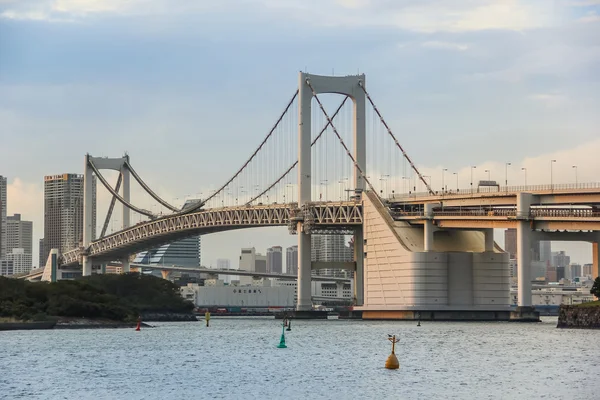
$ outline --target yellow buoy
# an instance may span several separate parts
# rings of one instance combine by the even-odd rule
[[[399,338],[397,340],[395,335],[388,338],[392,343],[392,351],[390,355],[388,357],[385,363],[385,368],[390,369],[399,369],[399,362],[395,354],[395,343],[399,342]]]

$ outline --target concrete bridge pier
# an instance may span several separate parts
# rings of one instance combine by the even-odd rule
[[[92,259],[88,256],[83,256],[82,261],[82,275],[85,276],[91,276],[92,274]]]
[[[531,243],[533,234],[530,225],[530,208],[533,197],[530,193],[517,193],[517,253],[518,275],[518,306],[516,311],[511,312],[510,320],[515,321],[522,321],[526,322],[539,321],[539,313],[534,310],[532,306],[531,264]]]
[[[130,264],[129,257],[125,257],[127,258],[122,259],[122,272],[125,273],[129,273],[130,271]]]
[[[311,272],[312,268],[311,259],[311,238],[309,234],[305,233],[299,229],[298,232],[298,274],[297,297],[297,305],[296,309],[299,311],[308,311],[312,310],[311,285]]]
[[[598,241],[597,241],[592,243],[593,258],[592,277],[594,279],[599,276],[600,276],[600,246]]]
[[[494,250],[494,233],[493,228],[489,228],[491,229],[484,229],[483,231],[485,239],[485,252],[493,252]]]
[[[432,219],[433,217],[433,204],[424,204],[424,215],[426,219],[424,223],[424,251],[427,252],[433,251],[434,239],[434,227]]]
[[[362,227],[355,230],[354,235],[354,242],[353,246],[354,254],[354,258],[356,265],[356,269],[354,272],[354,296],[357,307],[364,305],[364,235]]]

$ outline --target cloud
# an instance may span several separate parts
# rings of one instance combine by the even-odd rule
[[[600,15],[595,11],[589,11],[586,16],[579,19],[580,22],[587,23],[591,23],[600,21]]]
[[[540,103],[549,108],[556,108],[561,107],[569,103],[569,98],[566,96],[561,94],[549,93],[540,93],[538,94],[533,94],[529,96],[529,100],[530,99],[536,102]]]
[[[445,49],[450,50],[465,51],[469,49],[469,46],[465,44],[439,41],[428,41],[421,44],[424,47],[428,48]]]
[[[203,13],[210,11],[220,11],[230,14],[246,15],[272,13],[271,17],[278,20],[282,18],[299,20],[313,25],[346,27],[353,26],[389,27],[418,32],[456,32],[490,30],[514,30],[519,31],[553,25],[562,19],[560,11],[547,6],[546,0],[534,0],[526,2],[522,0],[483,0],[476,2],[469,0],[430,0],[419,2],[409,2],[390,0],[247,0],[237,3],[235,8],[219,2],[202,1],[179,3],[163,0],[34,0],[27,2],[12,2],[5,6],[0,16],[13,19],[39,19],[82,18],[96,14],[139,15],[187,15]]]

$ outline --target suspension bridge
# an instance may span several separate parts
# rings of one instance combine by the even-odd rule
[[[121,261],[124,271],[129,271],[131,256],[138,252],[191,236],[254,227],[285,226],[298,237],[298,311],[311,310],[311,234],[350,234],[354,236],[354,255],[355,303],[376,318],[397,318],[402,310],[507,310],[509,299],[508,256],[494,243],[492,227],[517,226],[519,242],[519,304],[523,307],[531,306],[528,251],[524,251],[541,231],[584,230],[593,233],[584,239],[594,243],[596,269],[600,224],[600,185],[543,191],[501,188],[496,192],[434,190],[400,143],[367,90],[365,75],[341,76],[321,76],[300,72],[297,89],[259,145],[232,176],[215,190],[183,208],[172,205],[152,190],[132,167],[129,157],[112,158],[85,156],[83,235],[81,246],[62,253],[57,260],[62,265],[82,265],[83,276],[92,274],[92,266],[112,261]],[[99,236],[94,237],[92,197],[94,175],[113,197]],[[148,195],[171,213],[163,215],[138,207],[131,201],[131,176]],[[108,229],[117,201],[122,205],[120,230],[108,233]],[[113,187],[104,176],[102,170],[117,170],[118,178]],[[131,224],[131,211],[141,216],[137,224]],[[560,206],[576,204],[577,209],[568,213]],[[324,94],[337,94],[340,98],[337,103]],[[417,194],[418,185],[425,192]],[[556,209],[543,211],[549,205]]]

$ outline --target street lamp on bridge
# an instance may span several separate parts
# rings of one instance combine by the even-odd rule
[[[578,166],[574,165],[572,167],[575,171],[575,183],[577,187],[578,184],[578,172],[577,167]]]
[[[445,169],[442,169],[442,192],[443,194],[445,190],[444,179],[445,172],[449,170],[447,168],[443,168]]]
[[[510,166],[512,165],[511,162],[506,162],[505,165],[505,187],[507,191],[508,184],[507,177],[508,166]]]
[[[380,179],[379,179],[381,183],[381,188],[380,190],[383,195],[388,195],[389,195],[388,190],[387,179],[391,175],[387,174],[385,175],[381,175]],[[383,182],[385,182],[385,188],[386,186],[385,194],[383,192]]]
[[[476,169],[476,166],[471,166],[471,171],[470,169],[471,173],[470,183],[471,189],[471,193],[473,193],[473,170]]]
[[[459,177],[458,172],[454,172],[453,175],[456,175],[456,190],[458,194],[459,191]]]
[[[525,183],[525,190],[527,186],[527,169],[524,167],[522,167],[521,170],[524,171]]]
[[[485,172],[487,172],[488,176],[488,181],[491,180],[490,173],[491,175],[491,171],[488,169],[486,169]]]
[[[550,167],[551,183],[551,190],[553,190],[553,164],[556,163],[556,160],[554,159],[550,161]]]

